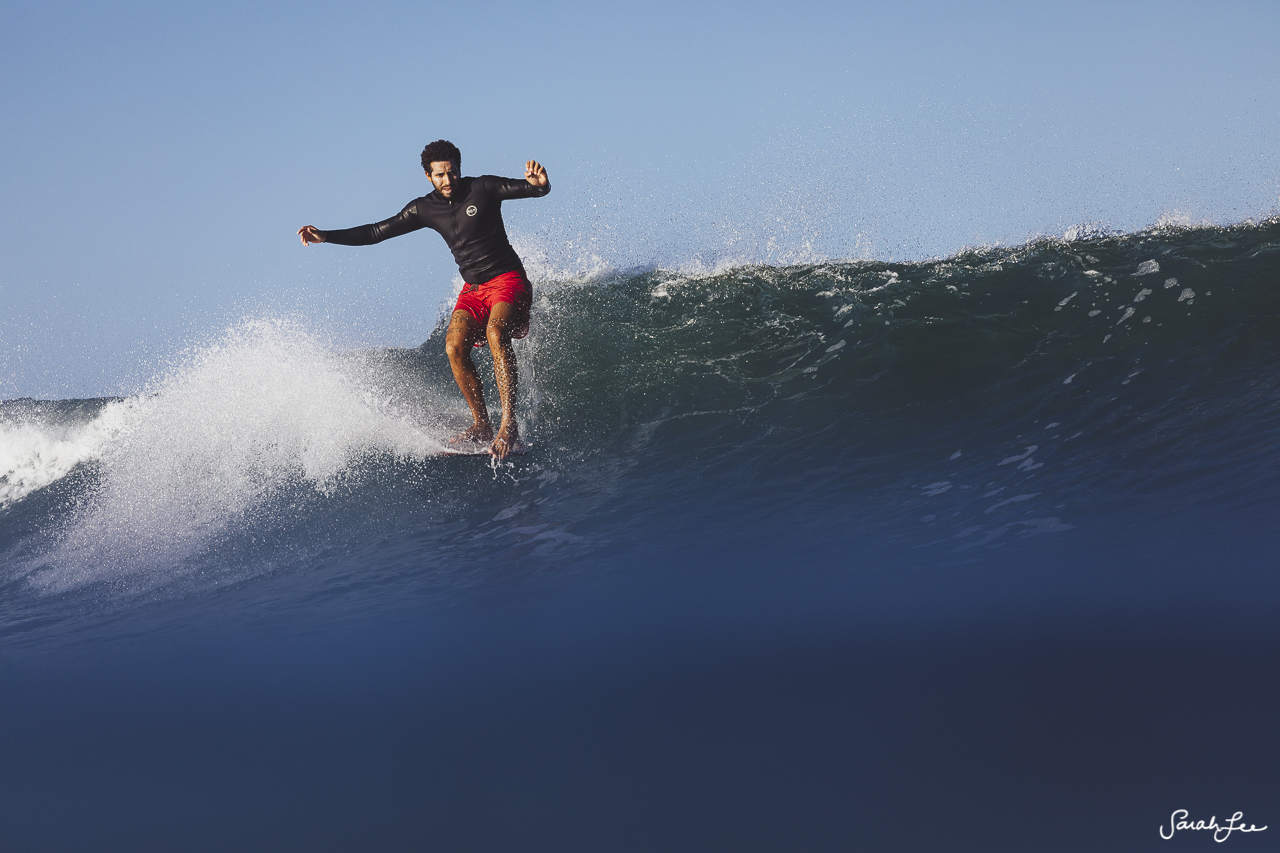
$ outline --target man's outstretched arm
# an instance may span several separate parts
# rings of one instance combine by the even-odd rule
[[[487,187],[499,198],[506,200],[543,197],[550,192],[550,185],[546,170],[536,161],[531,160],[526,162],[525,176],[523,180],[515,178],[505,178],[493,176],[484,176],[483,180],[487,181]]]
[[[404,207],[401,212],[395,216],[379,222],[347,229],[324,231],[309,225],[303,227],[297,232],[304,245],[324,242],[352,246],[372,245],[387,239],[415,231],[426,226],[417,215],[416,199]]]

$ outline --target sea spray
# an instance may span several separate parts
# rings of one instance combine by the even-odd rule
[[[83,584],[103,581],[128,586],[160,584],[181,573],[187,559],[209,547],[227,527],[276,508],[271,502],[300,484],[319,494],[327,493],[363,455],[374,453],[418,458],[442,447],[438,435],[430,435],[356,362],[340,357],[307,332],[290,323],[255,320],[233,329],[218,344],[197,351],[150,393],[109,405],[97,420],[69,434],[67,461],[93,462],[97,469],[97,486],[83,507],[61,525],[56,545],[32,566],[31,583],[44,591],[63,591]],[[53,476],[65,462],[27,478],[24,482]]]

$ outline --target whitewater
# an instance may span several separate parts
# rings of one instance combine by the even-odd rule
[[[279,683],[345,661],[399,707],[434,708],[448,696],[523,696],[509,719],[475,697],[445,713],[454,729],[539,722],[537,767],[554,741],[609,789],[635,771],[642,796],[619,820],[627,826],[649,807],[677,820],[646,749],[673,763],[693,753],[696,776],[758,809],[793,795],[819,804],[843,790],[859,816],[915,798],[925,812],[909,844],[882,830],[879,849],[924,849],[944,838],[949,795],[974,810],[1019,803],[1029,827],[1073,809],[1092,810],[1140,777],[1153,815],[1146,835],[1118,831],[1116,849],[1142,849],[1180,792],[1202,791],[1206,767],[1235,777],[1238,797],[1266,803],[1276,784],[1248,759],[1165,766],[1164,782],[1148,784],[1159,738],[1222,734],[1232,724],[1265,756],[1272,737],[1251,708],[1269,696],[1174,699],[1164,685],[1189,648],[1224,648],[1241,668],[1274,664],[1275,565],[1280,446],[1280,222],[1217,227],[1162,224],[1135,234],[1077,233],[917,262],[835,261],[678,271],[658,268],[535,281],[533,334],[518,343],[521,429],[532,450],[506,462],[438,455],[469,418],[444,358],[442,323],[418,349],[345,350],[299,319],[253,316],[187,353],[139,393],[114,399],[0,402],[0,643],[15,672],[52,654],[146,660],[159,649],[194,644],[189,656],[146,665],[168,674],[229,659],[279,661],[252,683]],[[306,836],[314,846],[404,837],[425,808],[450,844],[481,837],[486,848],[531,837],[495,824],[477,830],[440,779],[486,760],[395,717],[386,731],[418,761],[416,807],[383,800],[384,830]],[[822,827],[807,849],[840,849],[867,830],[836,807],[787,805],[779,821],[724,813],[693,783],[681,796],[724,817],[715,824],[742,849],[777,849],[779,827]],[[797,726],[793,748],[733,772],[690,746],[678,717],[720,747],[772,723],[730,709],[768,707],[779,725]],[[532,846],[603,839],[601,849],[707,849],[639,829],[631,846],[575,811]],[[495,794],[501,812],[534,821],[536,779],[586,797],[578,784],[530,772],[527,782]],[[678,684],[720,684],[700,700],[715,711],[683,717],[658,701]],[[911,767],[928,743],[943,776],[892,782],[894,753]],[[1019,748],[1036,754],[1053,797],[1009,786],[1025,769]],[[609,705],[609,720],[597,742],[569,723],[594,702]],[[333,678],[272,694],[296,715],[304,697]],[[863,769],[846,778],[815,757],[820,747]],[[964,773],[989,759],[988,789],[966,789]],[[1030,719],[1055,720],[1051,735],[1007,734]],[[1197,728],[1168,715],[1182,701],[1210,721]],[[883,756],[853,736],[870,725],[887,746]],[[461,647],[473,650],[446,675],[431,668]],[[868,778],[889,778],[885,795],[854,795]],[[1026,693],[1008,693],[990,667],[1015,674]],[[373,747],[374,718],[363,718],[354,742]],[[1026,701],[1037,709],[1011,723],[1004,713]],[[1076,849],[1071,832],[1037,849]],[[746,661],[764,662],[758,695]],[[921,673],[918,687],[898,683],[902,671]],[[492,403],[492,369],[477,358]],[[987,760],[957,744],[986,743]]]

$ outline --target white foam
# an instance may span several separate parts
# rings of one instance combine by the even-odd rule
[[[250,518],[284,487],[300,483],[325,493],[370,452],[401,458],[422,456],[442,449],[441,436],[426,433],[402,404],[396,403],[359,361],[342,358],[306,331],[282,322],[255,320],[230,331],[219,344],[197,352],[150,393],[107,406],[101,416],[65,442],[71,449],[37,468],[42,473],[27,480],[56,478],[65,467],[90,458],[98,461],[100,485],[85,507],[70,520],[55,546],[33,566],[32,582],[42,590],[59,591],[98,581],[115,581],[149,574],[157,584],[179,572],[182,561],[199,552],[228,527]]]
[[[129,429],[136,417],[136,401],[108,403],[91,422],[68,425],[48,424],[34,420],[0,423],[0,510],[63,478],[80,464],[98,459],[104,449]]]

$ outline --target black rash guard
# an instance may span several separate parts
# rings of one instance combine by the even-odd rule
[[[432,228],[442,235],[452,252],[464,281],[469,284],[481,284],[503,273],[524,269],[522,262],[509,243],[501,215],[502,200],[546,196],[550,191],[550,185],[536,187],[523,179],[511,179],[486,175],[473,178],[461,178],[455,183],[452,198],[446,200],[436,191],[412,201],[397,215],[379,222],[347,229],[321,232],[326,242],[352,246],[370,245],[424,228]]]

